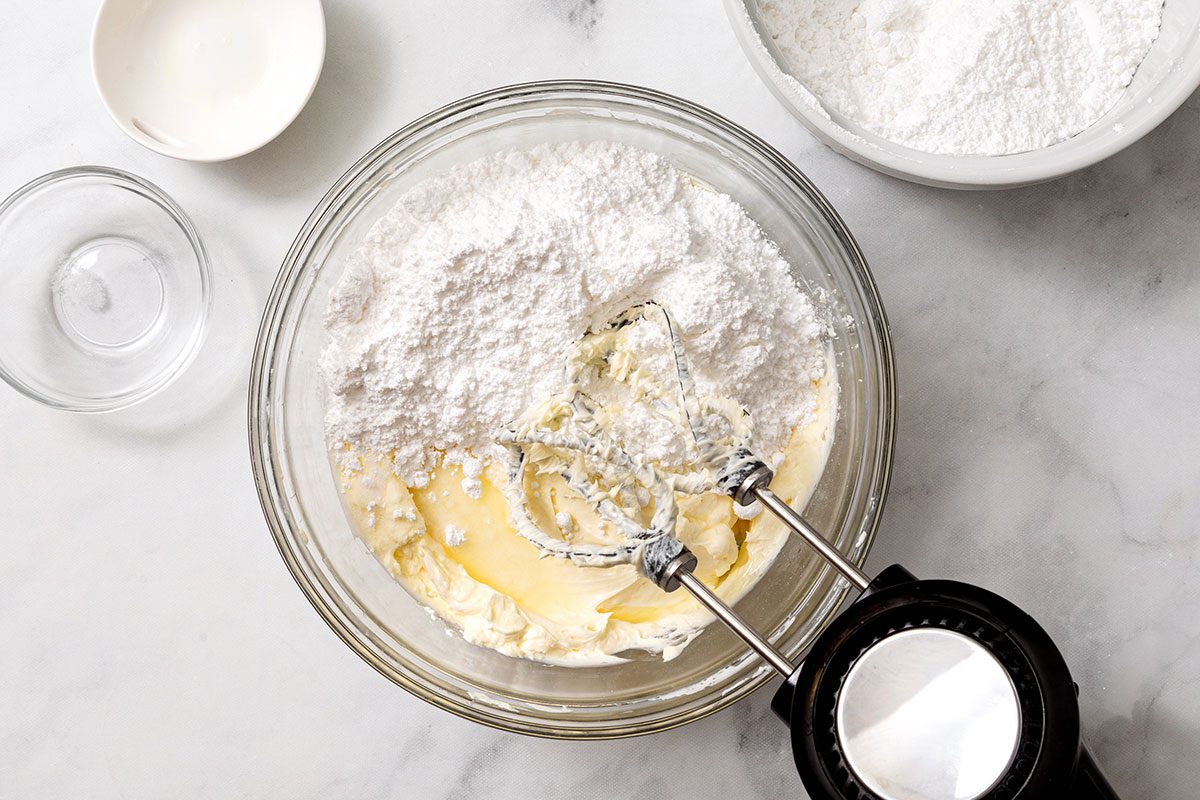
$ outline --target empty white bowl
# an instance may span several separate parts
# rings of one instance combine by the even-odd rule
[[[95,22],[92,41],[93,76],[103,102],[121,129],[137,142],[158,153],[191,161],[222,161],[243,155],[273,140],[295,119],[312,93],[321,72],[325,50],[325,22],[320,0],[103,0]]]
[[[1137,141],[1173,113],[1200,85],[1200,4],[1194,0],[1165,0],[1161,32],[1121,100],[1109,112],[1088,129],[1067,140],[1045,148],[1003,156],[969,156],[926,153],[891,142],[869,132],[842,116],[824,114],[786,71],[769,36],[765,35],[759,17],[759,0],[725,0],[731,22],[748,57],[765,82],[796,117],[819,138],[841,154],[881,172],[918,183],[949,188],[994,189],[1026,185],[1053,179],[1099,162]]]

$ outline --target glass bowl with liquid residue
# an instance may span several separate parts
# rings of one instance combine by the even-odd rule
[[[268,525],[289,570],[318,613],[350,648],[391,681],[438,707],[483,724],[532,735],[573,739],[594,739],[654,733],[699,719],[741,699],[773,678],[771,670],[720,624],[712,624],[671,661],[649,656],[610,666],[572,668],[512,658],[468,643],[411,597],[358,538],[344,511],[323,430],[323,389],[315,363],[327,342],[322,321],[331,288],[372,225],[409,189],[425,178],[496,152],[551,142],[613,140],[657,153],[693,179],[740,202],[788,258],[798,283],[829,298],[836,334],[831,341],[840,387],[832,453],[804,513],[856,563],[864,561],[874,536],[890,474],[895,408],[891,344],[882,307],[864,258],[840,218],[805,176],[760,138],[701,107],[648,89],[598,82],[541,82],[497,89],[453,103],[414,122],[379,144],[335,184],[304,225],[282,266],[263,315],[252,370],[249,404],[252,467]],[[737,611],[795,659],[831,619],[848,591],[805,547],[792,538],[763,577],[737,604]]]
[[[187,216],[164,192],[141,178],[110,168],[89,166],[61,170],[33,180],[0,204],[0,376],[22,394],[55,408],[79,412],[105,412],[127,407],[161,390],[186,368],[201,346],[211,301],[210,268],[203,246]]]

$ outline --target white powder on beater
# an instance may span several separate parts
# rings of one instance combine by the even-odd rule
[[[998,155],[1032,150],[1060,142],[1088,128],[1116,104],[1159,33],[1163,0],[760,0],[762,22],[794,77],[826,107],[886,139],[931,153]]]
[[[333,448],[347,447],[350,461],[362,451],[393,454],[396,475],[412,485],[423,485],[442,459],[464,464],[469,482],[478,480],[481,464],[500,452],[492,440],[498,428],[561,385],[563,353],[583,332],[637,302],[654,299],[669,307],[680,325],[700,391],[737,398],[753,413],[759,454],[768,459],[779,456],[792,430],[810,419],[817,393],[811,382],[825,375],[826,327],[823,314],[795,284],[777,248],[734,200],[700,186],[656,155],[615,143],[566,143],[498,154],[454,169],[416,185],[371,230],[331,295],[325,321],[329,341],[320,362],[327,390],[326,432]],[[629,411],[625,423],[649,439],[638,448],[655,459],[677,458],[678,430],[656,433]]]

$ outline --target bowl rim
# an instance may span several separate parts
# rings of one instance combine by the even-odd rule
[[[115,0],[101,0],[94,18],[89,45],[89,63],[94,85],[106,110],[116,125],[131,139],[149,150],[174,159],[199,163],[216,163],[235,159],[262,148],[280,136],[299,116],[310,100],[320,80],[327,52],[327,25],[322,0],[294,0],[298,12],[307,12],[314,15],[310,22],[319,37],[319,51],[316,55],[313,71],[302,97],[290,113],[279,117],[277,124],[258,133],[252,139],[248,136],[245,144],[230,147],[225,150],[207,150],[195,153],[147,135],[117,112],[99,64],[98,45],[103,34],[102,23]]]
[[[82,179],[101,179],[111,185],[129,189],[162,208],[183,233],[195,257],[195,267],[199,281],[200,307],[187,345],[178,352],[169,368],[161,370],[154,381],[136,390],[101,399],[76,397],[61,393],[52,396],[30,385],[8,369],[0,359],[0,378],[20,394],[54,409],[87,414],[101,414],[125,409],[151,397],[166,387],[188,368],[198,354],[206,337],[213,301],[213,283],[211,262],[204,244],[189,216],[173,198],[151,181],[118,168],[96,165],[83,165],[59,169],[34,178],[13,192],[0,203],[0,220],[36,192],[49,187]]]
[[[762,80],[785,108],[819,139],[840,154],[881,173],[911,182],[935,187],[968,190],[995,190],[1021,187],[1054,180],[1094,165],[1130,146],[1151,132],[1176,111],[1200,86],[1200,57],[1179,65],[1184,77],[1173,92],[1156,97],[1151,109],[1118,134],[1102,138],[1083,147],[1064,147],[1057,158],[1047,159],[1047,153],[1071,142],[1072,138],[1035,150],[996,156],[942,154],[928,153],[889,142],[885,147],[856,135],[827,116],[815,106],[797,102],[782,82],[786,74],[766,45],[755,21],[751,6],[756,0],[725,0],[727,16],[746,57]]]
[[[878,530],[891,479],[897,418],[895,365],[890,328],[874,278],[858,245],[836,211],[803,173],[763,139],[712,111],[676,96],[634,85],[592,80],[545,80],[503,86],[466,96],[418,118],[378,143],[338,179],[308,217],[286,255],[266,303],[255,346],[250,375],[247,430],[252,472],[265,519],[287,568],[309,602],[339,638],[375,670],[420,699],[460,717],[496,729],[544,738],[588,740],[624,738],[672,729],[713,714],[757,690],[775,675],[767,669],[757,670],[736,688],[682,713],[634,724],[618,719],[586,728],[564,727],[538,719],[520,718],[519,724],[445,696],[382,663],[328,602],[322,576],[309,576],[289,543],[287,493],[281,483],[275,418],[271,409],[279,376],[274,366],[288,304],[305,265],[301,259],[328,216],[364,174],[395,148],[413,141],[431,127],[493,103],[574,93],[594,99],[598,95],[656,105],[712,125],[751,150],[778,171],[815,205],[847,252],[852,278],[866,311],[865,319],[878,343],[879,429],[871,454],[876,463],[871,479],[875,494],[855,541],[863,543],[854,560],[863,565]],[[824,628],[849,595],[848,583],[836,580],[820,609],[816,629]]]

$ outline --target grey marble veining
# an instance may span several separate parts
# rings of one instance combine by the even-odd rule
[[[591,36],[600,21],[602,13],[602,5],[600,0],[562,0],[562,2],[553,4],[559,13],[565,15],[565,20],[583,30],[586,36]]]
[[[717,0],[393,3],[376,0],[327,2],[329,49],[324,77],[306,111],[274,144],[233,163],[200,166],[161,159],[127,140],[108,119],[90,83],[87,51],[93,4],[58,0],[6,8],[0,28],[0,191],[53,168],[82,163],[109,163],[155,180],[189,211],[211,251],[217,278],[213,328],[199,360],[179,382],[141,407],[96,419],[62,415],[0,390],[0,503],[5,550],[0,574],[0,797],[422,797],[718,798],[803,796],[765,692],[707,720],[644,740],[585,744],[538,741],[483,729],[426,706],[373,673],[332,636],[291,582],[265,530],[249,473],[244,417],[249,352],[265,295],[289,242],[324,191],[363,151],[411,119],[459,96],[504,83],[551,77],[594,77],[645,84],[704,103],[764,136],[805,169],[844,216],[874,268],[894,331],[901,392],[895,480],[871,568],[899,560],[918,573],[979,581],[1024,605],[1057,638],[1078,678],[1089,737],[1123,797],[1141,800],[1195,797],[1200,775],[1200,427],[1200,102],[1196,97],[1151,136],[1100,166],[1052,184],[994,194],[959,194],[904,184],[844,160],[815,142],[775,101],[744,60]],[[666,751],[679,767],[667,777],[651,770]]]

